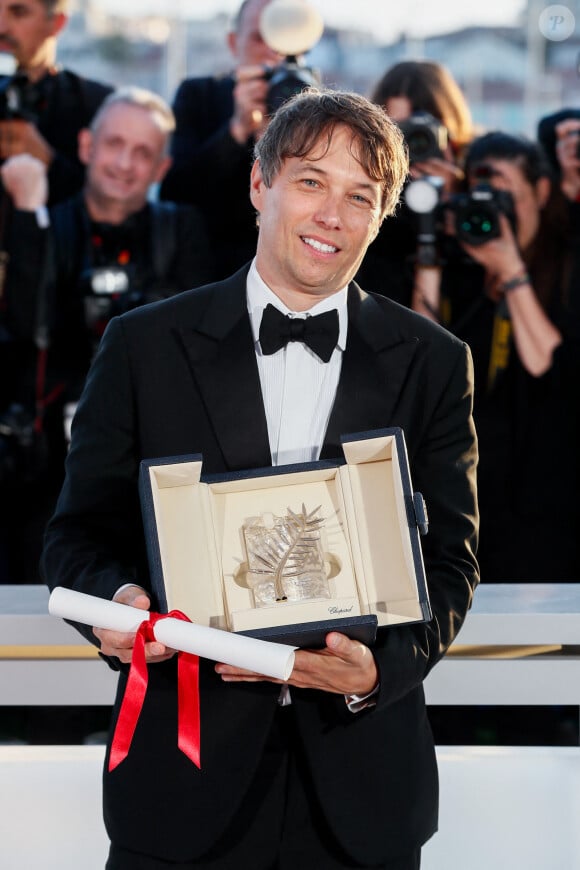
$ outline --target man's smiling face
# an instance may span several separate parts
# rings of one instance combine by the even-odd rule
[[[349,128],[341,125],[334,128],[329,146],[324,136],[307,156],[286,158],[269,188],[265,185],[258,161],[254,164],[251,177],[251,201],[261,217],[257,251],[257,268],[264,281],[292,310],[306,310],[322,299],[340,290],[354,277],[368,246],[377,235],[381,219],[381,183],[370,178],[357,158],[357,145]]]

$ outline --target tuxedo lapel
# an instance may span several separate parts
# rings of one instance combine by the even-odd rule
[[[196,324],[178,329],[181,342],[188,359],[192,374],[206,409],[208,417],[223,455],[226,468],[231,470],[267,466],[271,464],[268,435],[253,339],[246,301],[246,268],[216,287],[210,298],[210,302]]]
[[[178,334],[217,441],[223,454],[225,467],[231,470],[269,466],[271,461],[266,419],[246,298],[247,267],[209,291],[209,303],[194,323],[178,328]],[[342,456],[341,435],[386,427],[396,424],[395,414],[398,400],[417,347],[417,338],[400,331],[396,305],[386,308],[353,283],[349,289],[348,307],[349,325],[339,382],[320,458],[335,458]]]
[[[334,458],[342,456],[341,435],[387,427],[396,424],[395,414],[398,400],[417,347],[417,339],[400,331],[396,306],[386,308],[352,282],[349,288],[348,305],[348,325],[347,342],[343,357],[340,379],[320,458]]]

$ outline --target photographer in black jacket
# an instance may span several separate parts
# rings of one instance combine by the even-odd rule
[[[83,193],[46,211],[47,178],[44,163],[26,154],[5,161],[0,175],[15,204],[9,236],[9,260],[3,326],[12,339],[11,391],[0,421],[0,435],[6,456],[2,473],[14,481],[15,495],[3,524],[14,557],[27,556],[27,570],[11,568],[6,570],[11,582],[34,582],[31,553],[35,553],[40,523],[34,524],[34,540],[24,545],[16,527],[14,504],[20,503],[28,528],[35,512],[46,520],[62,478],[66,445],[63,418],[80,394],[84,379],[103,330],[113,315],[209,281],[214,276],[203,221],[195,209],[170,203],[151,203],[146,200],[151,186],[161,180],[170,162],[166,149],[175,121],[169,108],[156,94],[130,87],[110,95],[96,115],[90,129],[81,132],[79,154],[88,171]],[[23,490],[22,481],[34,466],[25,450],[27,439],[33,442],[39,468],[30,481],[30,493]]]
[[[474,416],[479,437],[480,463],[478,471],[481,533],[478,555],[483,582],[577,582],[580,572],[580,557],[576,541],[580,512],[577,500],[579,419],[577,394],[580,371],[580,323],[578,308],[580,254],[577,241],[580,222],[580,205],[554,183],[552,170],[540,145],[522,137],[493,131],[472,141],[464,164],[472,195],[452,203],[450,226],[462,247],[463,257],[447,261],[442,268],[416,266],[413,308],[438,319],[470,345],[473,354],[476,386]]]
[[[18,67],[14,76],[0,76],[0,158],[4,160],[12,156],[25,153],[36,157],[47,167],[49,187],[48,202],[53,204],[75,194],[83,185],[84,171],[77,152],[77,137],[80,130],[89,124],[95,112],[112,88],[83,78],[70,71],[58,69],[56,65],[57,39],[67,21],[68,0],[0,0],[0,50],[12,54]]]
[[[235,69],[229,76],[192,78],[183,81],[177,91],[173,105],[176,118],[176,130],[172,145],[173,162],[162,186],[162,197],[179,202],[195,203],[207,215],[210,234],[219,267],[218,277],[226,277],[255,255],[257,236],[255,214],[248,197],[250,167],[253,161],[253,146],[265,123],[268,83],[264,75],[264,67],[276,65],[283,58],[265,44],[259,29],[260,15],[270,0],[246,0],[239,9],[228,37],[228,44],[235,61]]]

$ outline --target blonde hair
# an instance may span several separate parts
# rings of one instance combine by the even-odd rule
[[[96,113],[90,126],[91,133],[95,133],[110,107],[119,104],[123,104],[140,108],[150,113],[154,118],[161,131],[169,137],[175,129],[176,123],[174,114],[169,105],[157,94],[148,90],[134,86],[127,86],[116,90],[105,99]]]

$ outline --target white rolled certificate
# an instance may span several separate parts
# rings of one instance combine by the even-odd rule
[[[290,677],[294,664],[294,651],[296,647],[257,639],[190,623],[167,616],[155,624],[154,633],[158,641],[173,649],[186,652],[285,681]],[[110,601],[57,586],[50,595],[48,608],[50,614],[91,626],[123,632],[135,632],[141,623],[149,619],[149,612],[116,602]]]

